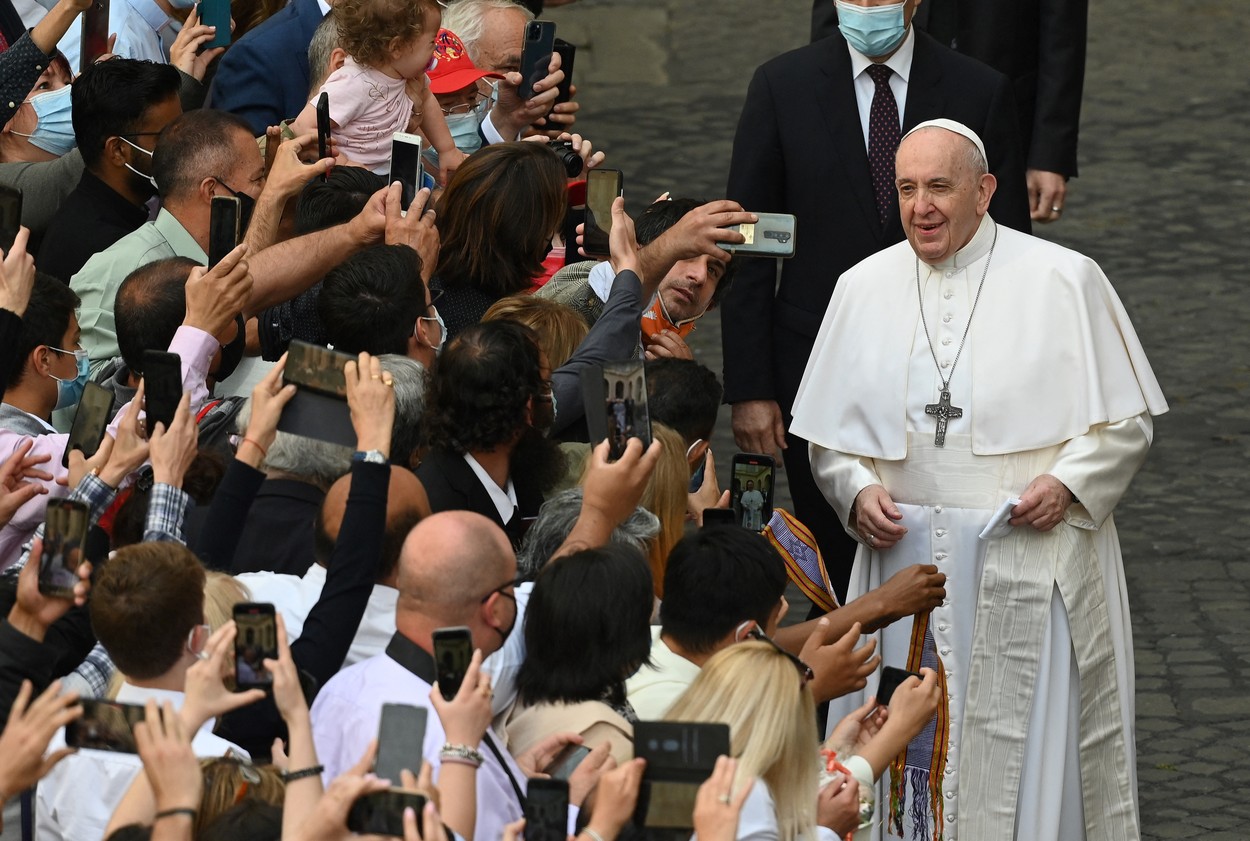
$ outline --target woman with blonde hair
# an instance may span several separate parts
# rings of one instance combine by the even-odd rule
[[[548,368],[553,371],[565,365],[586,337],[590,329],[583,318],[572,309],[556,302],[528,294],[519,294],[502,298],[491,305],[482,318],[483,323],[494,320],[506,320],[518,322],[531,328],[537,336],[539,346],[546,357]]]
[[[660,531],[650,545],[648,560],[651,567],[655,595],[662,600],[665,565],[670,551],[683,536],[687,512],[690,468],[685,456],[686,446],[682,436],[668,426],[652,422],[651,429],[653,439],[661,443],[662,453],[645,490],[640,506],[654,514],[660,521]]]

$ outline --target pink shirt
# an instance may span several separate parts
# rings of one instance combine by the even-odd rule
[[[314,106],[322,91],[328,94],[331,119],[336,126],[334,136],[339,151],[352,161],[381,174],[390,171],[391,139],[394,133],[407,131],[416,106],[406,92],[406,80],[392,78],[378,70],[358,64],[349,56],[342,67],[332,73],[311,101]]]
[[[62,466],[62,459],[69,435],[63,433],[29,436],[0,428],[0,461],[7,458],[27,439],[35,442],[27,456],[50,454],[51,460],[38,467],[54,476],[52,481],[29,480],[46,486],[48,493],[34,497],[18,509],[8,524],[0,530],[0,569],[5,569],[20,557],[22,546],[45,519],[47,501],[66,496],[73,490],[56,482],[68,475],[68,470]],[[193,415],[209,398],[206,380],[213,358],[221,346],[214,337],[196,328],[180,326],[168,350],[181,358],[184,390],[191,392],[190,405]],[[107,430],[115,438],[117,427],[128,408],[129,404],[120,409]]]

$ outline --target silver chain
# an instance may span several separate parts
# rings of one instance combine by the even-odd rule
[[[969,316],[968,321],[951,368],[950,375],[943,379],[941,391],[947,391],[963,350],[980,295],[985,283],[997,238],[997,226],[995,226],[994,234],[983,273]],[[921,318],[931,355],[940,378],[942,377],[941,368],[934,349],[924,313],[924,304],[919,272],[920,260],[917,255],[915,268],[916,278],[916,285]]]

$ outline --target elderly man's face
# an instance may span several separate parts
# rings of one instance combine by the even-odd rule
[[[940,128],[927,128],[908,137],[900,145],[896,159],[896,185],[898,190],[902,224],[908,240],[922,261],[935,265],[952,256],[970,241],[987,209],[996,184],[993,175],[977,176],[967,160],[972,143],[964,137]]]
[[[527,16],[521,7],[514,9],[498,9],[488,12],[483,18],[483,32],[476,45],[478,59],[475,63],[481,69],[503,73],[520,70],[524,28],[527,21]]]

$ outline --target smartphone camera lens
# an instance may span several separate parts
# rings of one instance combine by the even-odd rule
[[[551,141],[547,144],[555,153],[560,160],[569,178],[574,178],[581,174],[583,163],[579,154],[573,149],[572,141],[565,141]]]

